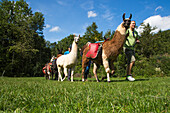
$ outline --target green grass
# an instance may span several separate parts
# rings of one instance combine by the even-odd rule
[[[169,106],[170,100],[170,77],[162,78],[136,79],[139,81],[132,82],[124,81],[125,78],[112,78],[112,83],[102,82],[98,83],[94,80],[86,82],[76,81],[72,83],[67,81],[61,82],[56,81],[52,80],[45,80],[45,78],[12,78],[0,77],[0,112],[17,112],[15,113],[23,112],[21,113],[28,112],[41,113],[45,112],[52,113],[57,112],[64,113],[75,112],[73,113],[82,112],[88,112],[93,113],[95,112],[100,113],[111,112],[109,113],[116,112],[127,112],[131,113],[134,112],[138,113],[145,112],[153,112],[151,113],[160,112],[170,112],[170,104]]]

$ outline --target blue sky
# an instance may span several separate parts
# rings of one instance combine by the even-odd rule
[[[87,27],[93,23],[91,22],[96,22],[96,23],[98,27],[98,32],[103,31],[104,35],[108,30],[114,31],[112,30],[116,30],[117,26],[122,22],[122,16],[124,12],[126,13],[126,17],[128,18],[131,12],[132,14],[132,20],[136,20],[137,26],[139,26],[138,31],[142,33],[142,28],[140,27],[140,23],[144,22],[145,23],[150,23],[152,27],[153,26],[157,26],[159,30],[160,29],[165,30],[170,29],[170,0],[26,0],[26,1],[32,9],[33,12],[41,12],[44,14],[45,20],[44,36],[45,40],[47,40],[51,42],[56,42],[70,35],[71,34],[79,34],[82,36],[85,32]]]

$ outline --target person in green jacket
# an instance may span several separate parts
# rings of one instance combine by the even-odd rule
[[[135,49],[134,51],[135,44],[140,42],[138,39],[139,35],[138,37],[138,33],[135,29],[136,23],[135,21],[131,21],[131,23],[129,29],[127,29],[126,34],[127,38],[126,40],[123,48],[126,55],[127,61],[127,75],[126,80],[131,81],[135,81],[135,80],[132,76],[131,71],[136,59],[135,58]]]

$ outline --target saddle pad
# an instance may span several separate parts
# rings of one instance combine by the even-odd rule
[[[45,75],[46,73],[46,71],[48,70],[42,70]]]
[[[51,73],[52,71],[51,67],[52,69],[52,63],[50,62],[47,67],[48,68]]]
[[[44,74],[46,74],[47,69],[46,65],[45,68],[44,66],[42,70]]]
[[[89,50],[86,55],[87,58],[95,59],[97,56],[101,47],[100,48],[100,43],[93,43],[89,44]]]

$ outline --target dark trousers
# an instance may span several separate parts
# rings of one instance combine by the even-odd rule
[[[90,67],[91,65],[91,61],[90,59],[88,66],[86,68],[84,78],[87,79],[87,75],[89,74]]]
[[[68,71],[68,80],[70,80],[71,76],[71,68],[69,68]]]

